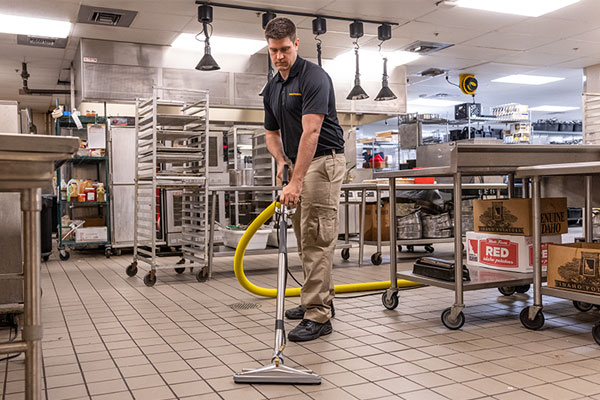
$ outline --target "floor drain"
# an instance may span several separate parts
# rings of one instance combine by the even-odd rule
[[[260,308],[260,304],[252,303],[236,303],[231,305],[230,304],[230,308],[237,310],[244,310],[255,309]]]

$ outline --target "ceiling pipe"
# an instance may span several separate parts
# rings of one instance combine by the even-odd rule
[[[32,95],[51,96],[57,94],[70,94],[72,90],[60,89],[30,89],[28,86],[28,79],[30,76],[27,69],[27,63],[23,62],[22,64],[21,77],[23,81],[23,87],[19,90],[19,94],[24,95]]]

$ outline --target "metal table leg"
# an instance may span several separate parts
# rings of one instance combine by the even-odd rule
[[[458,172],[454,174],[453,190],[454,206],[454,232],[455,270],[455,303],[452,308],[449,316],[451,321],[458,321],[462,314],[462,310],[464,309],[463,288],[463,273],[462,268],[463,262],[462,245],[462,174]]]
[[[211,208],[209,227],[209,245],[207,258],[208,262],[207,264],[208,268],[208,279],[212,279],[212,266],[214,251],[214,225],[216,214],[217,192],[213,191],[211,198],[212,203]]]
[[[24,249],[23,253],[24,265],[24,326],[22,336],[27,345],[25,361],[25,396],[27,400],[41,399],[42,357],[42,338],[43,334],[41,312],[40,262],[41,257],[40,230],[41,188],[21,190],[21,207],[23,215],[23,225]]]
[[[382,240],[381,227],[382,226],[381,221],[381,206],[382,208],[381,199],[381,195],[379,189],[376,188],[376,194],[377,216],[377,253],[381,256],[382,252],[381,245]],[[390,210],[392,206],[392,203],[390,203]]]
[[[397,226],[396,217],[396,182],[395,178],[389,178],[389,196],[390,210],[389,214],[390,236],[390,287],[383,295],[382,300],[384,306],[389,309],[395,309],[398,304],[397,265],[396,244],[396,224]]]
[[[366,204],[366,189],[363,188],[361,192],[362,193],[361,202],[361,222],[359,232],[359,255],[358,264],[359,268],[362,264],[364,255],[364,236],[365,226]]]
[[[593,241],[593,232],[592,209],[592,175],[586,175],[585,178],[585,233],[584,231],[585,242],[589,243]]]
[[[515,178],[513,173],[509,174],[508,175],[508,198],[511,199],[515,197]]]
[[[530,198],[529,178],[524,178],[526,177],[522,178],[522,198]]]
[[[542,282],[541,249],[541,210],[540,187],[540,177],[535,175],[532,179],[532,198],[533,228],[533,268],[534,270],[533,281],[534,301],[533,306],[529,307],[529,312],[528,316],[530,321],[534,320],[543,307],[541,290]]]
[[[345,243],[348,244],[349,242],[349,190],[345,190]]]

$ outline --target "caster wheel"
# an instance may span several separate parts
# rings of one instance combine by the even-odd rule
[[[199,270],[196,275],[197,281],[200,282],[205,282],[208,280],[209,276],[209,270],[208,266],[205,266]]]
[[[600,323],[598,323],[594,325],[592,329],[592,335],[597,344],[600,345]]]
[[[105,250],[105,257],[109,259],[112,254],[112,249],[110,247],[106,247]]]
[[[516,290],[517,293],[525,293],[529,291],[530,287],[530,285],[528,284],[526,285],[516,286],[515,290]]]
[[[175,272],[178,274],[181,274],[185,272],[185,267],[180,267],[182,268],[175,268]]]
[[[382,296],[382,303],[386,309],[390,310],[394,310],[399,305],[399,301],[397,292],[394,292],[391,297],[391,299],[388,299],[387,294],[387,292],[384,292]]]
[[[441,321],[445,327],[451,330],[458,330],[464,325],[465,321],[465,317],[463,312],[461,311],[458,316],[456,320],[451,319],[450,314],[451,316],[451,308],[449,307],[444,310],[441,315]]]
[[[531,330],[538,330],[544,325],[545,319],[542,311],[538,311],[538,312],[533,320],[529,320],[529,307],[525,307],[520,314],[520,320],[523,326]]]
[[[70,253],[68,251],[64,250],[60,250],[59,252],[59,256],[60,260],[65,261],[69,259],[70,257]]]
[[[508,286],[504,287],[499,287],[498,290],[501,294],[505,296],[509,296],[513,295],[516,291],[516,288],[511,286]]]
[[[382,262],[382,254],[380,253],[374,253],[371,257],[371,261],[373,265],[380,265]]]
[[[594,306],[593,304],[582,302],[577,301],[573,301],[573,304],[575,308],[579,311],[583,312],[587,312],[591,310]]]
[[[130,277],[132,277],[136,275],[138,270],[137,266],[137,262],[133,262],[133,263],[129,265],[126,269],[126,274]]]
[[[49,255],[44,255],[42,258],[44,262],[47,262],[49,259]]]
[[[435,249],[434,248],[433,246],[428,245],[424,247],[425,250],[430,253],[433,253]]]
[[[144,277],[143,281],[146,286],[151,287],[155,285],[157,278],[156,280],[156,275],[151,273],[147,273]]]
[[[344,260],[348,260],[350,257],[350,252],[348,248],[344,248],[346,249],[342,249],[341,254],[342,259]]]
[[[185,259],[183,258],[176,263],[177,264],[185,264]]]

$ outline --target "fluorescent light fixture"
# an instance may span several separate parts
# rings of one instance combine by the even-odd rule
[[[449,4],[454,4],[461,7],[476,9],[495,12],[533,17],[538,17],[581,1],[579,0],[457,0]]]
[[[68,21],[62,21],[38,18],[25,17],[10,15],[0,14],[0,33],[17,34],[32,36],[36,36],[52,38],[67,38],[71,29],[71,23]]]
[[[244,55],[252,55],[256,53],[266,46],[267,44],[265,40],[257,40],[231,37],[215,36],[211,36],[210,41],[212,53],[239,54]],[[200,52],[204,51],[204,40],[196,40],[195,34],[181,33],[171,45],[171,47]]]
[[[381,81],[381,72],[384,56],[388,58],[388,66],[392,69],[397,66],[409,63],[421,57],[421,55],[414,53],[405,51],[385,52],[380,53],[373,50],[365,50],[359,49],[360,59],[360,69],[361,79]],[[355,58],[354,49],[339,55],[333,60],[324,60],[324,69],[331,75],[341,76],[352,75],[355,71]]]
[[[540,85],[554,82],[563,80],[566,78],[558,77],[543,76],[531,75],[517,74],[491,80],[492,82],[505,83],[521,84],[530,85]]]
[[[415,106],[416,105],[420,106],[435,107],[450,107],[464,102],[459,101],[444,100],[440,99],[426,98],[419,98],[412,100],[408,101],[408,104]]]
[[[579,109],[579,107],[565,106],[564,106],[563,106],[541,105],[543,106],[538,106],[530,108],[531,111],[552,112],[562,112],[571,111]]]

